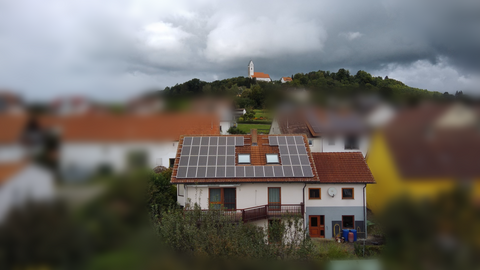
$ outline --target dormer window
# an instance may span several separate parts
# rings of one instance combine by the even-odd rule
[[[250,154],[238,154],[238,164],[250,164]]]
[[[266,158],[267,164],[279,164],[279,159],[278,154],[266,154]]]

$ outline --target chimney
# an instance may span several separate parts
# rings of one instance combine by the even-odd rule
[[[258,129],[251,129],[252,142],[252,146],[256,146],[258,145],[257,130]]]

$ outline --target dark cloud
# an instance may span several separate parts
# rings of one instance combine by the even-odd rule
[[[378,76],[387,76],[399,79],[412,86],[440,91],[476,90],[480,65],[480,2],[467,0],[455,1],[368,0],[362,1],[222,1],[218,0],[188,1],[96,1],[90,0],[65,2],[57,0],[35,1],[19,0],[0,2],[0,87],[12,89],[24,94],[27,99],[47,99],[60,95],[80,93],[102,99],[122,99],[136,94],[145,89],[161,88],[188,80],[195,77],[208,81],[246,75],[246,65],[250,59],[254,60],[256,69],[268,73],[275,79],[295,73],[316,70],[337,70],[344,67],[354,73],[361,68]]]

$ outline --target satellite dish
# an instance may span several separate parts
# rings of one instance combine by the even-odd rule
[[[337,190],[334,188],[332,187],[328,189],[328,194],[332,197],[333,197],[337,194]]]

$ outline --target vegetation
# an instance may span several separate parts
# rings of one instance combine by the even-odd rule
[[[258,133],[263,133],[268,134],[270,129],[271,125],[259,124],[237,124],[239,130],[240,130],[246,134],[249,134],[251,129],[257,129]]]

